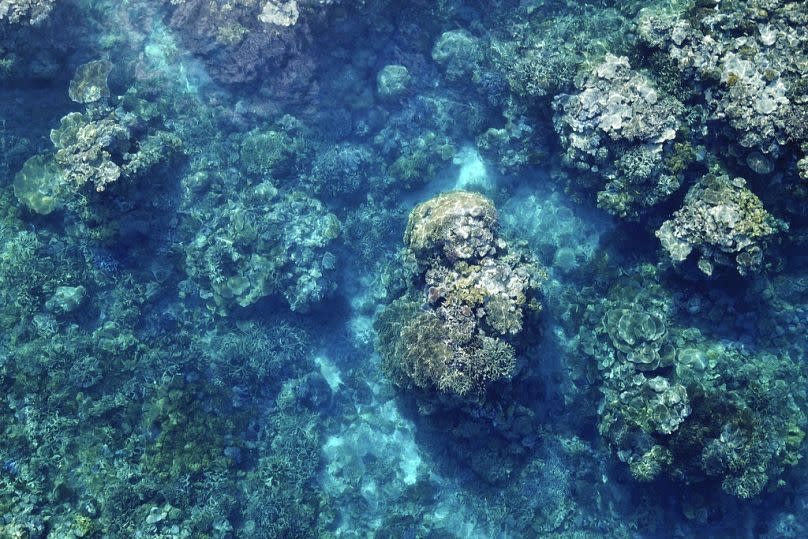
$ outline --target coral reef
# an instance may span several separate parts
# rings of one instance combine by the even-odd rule
[[[321,151],[313,162],[309,181],[314,192],[328,195],[333,199],[354,198],[367,193],[380,182],[378,180],[380,164],[368,147],[358,145],[342,144]]]
[[[77,69],[73,79],[70,82],[68,92],[70,99],[78,103],[86,104],[95,102],[110,96],[110,92],[107,83],[108,76],[113,66],[111,62],[104,60],[97,60],[82,65]]]
[[[664,475],[689,483],[717,482],[725,492],[740,498],[759,496],[764,489],[776,487],[783,470],[797,462],[806,427],[804,373],[800,365],[785,353],[774,354],[712,340],[697,329],[677,322],[675,304],[670,293],[658,283],[654,267],[642,267],[611,287],[606,297],[588,306],[578,335],[579,349],[597,368],[602,401],[598,409],[599,429],[637,480],[647,482]]]
[[[120,161],[121,157],[129,148],[130,131],[126,125],[122,123],[114,112],[98,117],[75,112],[62,117],[59,128],[51,130],[51,140],[56,148],[55,161],[63,171],[65,180],[79,188],[88,182],[94,186],[96,191],[104,191],[108,185],[118,180],[121,175],[121,167],[116,161]]]
[[[768,213],[758,197],[749,190],[744,179],[711,173],[704,176],[688,191],[682,208],[673,214],[672,219],[665,221],[656,233],[663,247],[674,263],[679,264],[688,258],[694,250],[698,255],[697,266],[707,276],[712,275],[717,266],[734,268],[743,276],[760,272],[765,268],[764,255],[779,233],[787,228],[786,224]]]
[[[622,217],[636,218],[643,211],[667,199],[680,187],[683,178],[682,173],[687,164],[678,165],[671,160],[678,149],[675,142],[688,143],[682,140],[684,106],[677,100],[661,92],[648,77],[632,69],[627,58],[607,54],[603,62],[594,68],[582,85],[579,93],[557,96],[554,101],[555,116],[554,123],[564,148],[563,159],[566,165],[591,178],[582,180],[597,190],[598,205],[610,213]]]
[[[383,99],[395,99],[404,96],[407,92],[413,78],[406,67],[401,65],[387,65],[378,72],[377,79],[377,94]]]
[[[249,189],[223,206],[199,215],[205,223],[188,247],[186,255],[186,271],[199,286],[201,296],[222,312],[233,306],[249,306],[265,296],[282,295],[293,311],[305,311],[334,289],[335,283],[331,276],[336,266],[336,256],[329,250],[340,232],[340,221],[325,209],[320,202],[301,193],[283,193],[266,181]]]
[[[21,22],[32,25],[36,25],[41,23],[47,18],[54,6],[57,0],[2,0],[0,3],[0,21],[5,21],[9,23],[16,23]]]
[[[14,192],[17,198],[32,211],[38,214],[47,215],[59,207],[62,194],[64,190],[64,177],[61,168],[55,163],[50,155],[40,154],[27,159],[22,169],[15,175],[13,185]]]
[[[650,47],[662,51],[678,69],[680,77],[692,84],[710,89],[704,92],[711,118],[717,122],[730,147],[727,151],[748,164],[748,168],[758,174],[768,174],[777,160],[789,157],[790,149],[795,148],[808,137],[805,127],[808,96],[803,78],[808,38],[802,30],[808,18],[805,6],[796,2],[755,0],[751,2],[718,2],[710,8],[698,2],[667,10],[645,10],[637,20],[638,35]]]
[[[289,537],[578,537],[636,539],[671,537],[804,537],[808,528],[807,447],[808,222],[807,3],[791,0],[636,2],[552,0],[457,1],[325,0],[0,0],[0,537],[284,538]]]
[[[187,49],[198,55],[204,62],[208,73],[213,79],[226,84],[248,84],[262,79],[268,92],[282,102],[299,102],[317,92],[316,77],[312,76],[316,66],[314,59],[306,54],[305,47],[313,32],[309,19],[318,17],[319,6],[315,5],[313,9],[301,10],[301,2],[293,0],[289,1],[246,2],[238,1],[226,2],[222,5],[198,0],[172,1],[169,23]],[[282,73],[273,69],[281,64],[286,66]]]
[[[240,158],[239,164],[246,172],[262,179],[282,180],[294,170],[297,160],[303,156],[305,151],[305,143],[293,119],[288,120],[287,124],[291,124],[292,129],[282,129],[265,131],[253,130],[246,134],[241,141],[239,153]]]
[[[465,30],[452,30],[442,34],[436,43],[432,51],[432,59],[446,69],[446,75],[450,80],[470,76],[475,72],[479,63],[482,59],[482,51],[477,39]]]
[[[526,317],[530,317],[540,309],[536,296],[541,276],[540,269],[517,250],[510,251],[506,242],[498,237],[498,215],[492,202],[479,194],[459,191],[442,194],[419,205],[411,212],[404,239],[407,256],[413,258],[418,268],[416,281],[419,285],[386,308],[379,316],[376,323],[383,371],[398,385],[473,400],[483,398],[489,385],[501,380],[508,380],[517,370],[515,339],[523,332]]]

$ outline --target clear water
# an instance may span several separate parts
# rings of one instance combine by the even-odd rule
[[[808,7],[797,1],[726,2],[399,1],[0,0],[0,537],[246,537],[514,538],[519,537],[806,537],[808,533],[805,451],[808,308],[805,90]],[[466,340],[425,330],[457,297],[433,284],[428,268],[450,273],[441,286],[461,288],[487,262],[499,264],[507,252],[535,277],[525,299],[478,282],[460,319],[514,351],[507,374],[486,379],[472,396],[416,378],[441,360],[441,343],[478,350]],[[414,255],[411,212],[421,203],[458,190],[479,193],[497,207],[497,250],[458,261],[437,251]],[[658,237],[666,222],[691,230],[690,253],[679,262]],[[519,330],[498,333],[491,320],[496,299],[521,316]],[[384,317],[402,297],[415,307],[391,330]],[[474,365],[450,363],[456,376],[477,376]],[[447,233],[462,245],[467,232],[453,220]],[[594,132],[602,154],[583,148]],[[609,73],[631,64],[626,82]],[[698,190],[713,182],[718,196]]]

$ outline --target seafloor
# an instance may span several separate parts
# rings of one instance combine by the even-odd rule
[[[774,0],[0,0],[0,538],[799,538],[808,537],[808,384],[808,2]]]

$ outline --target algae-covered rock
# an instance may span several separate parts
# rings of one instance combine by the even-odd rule
[[[52,156],[48,154],[40,154],[30,158],[24,163],[23,167],[15,176],[13,183],[14,192],[17,199],[32,211],[41,215],[48,215],[61,205],[60,197],[65,189],[63,183],[65,179],[63,171],[54,161]]]

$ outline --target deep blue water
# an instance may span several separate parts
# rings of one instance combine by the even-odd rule
[[[442,0],[437,2],[378,0],[0,0],[0,538],[265,538],[269,537],[512,538],[807,537],[808,503],[805,432],[808,427],[808,34],[808,5],[785,0],[703,1]]]

